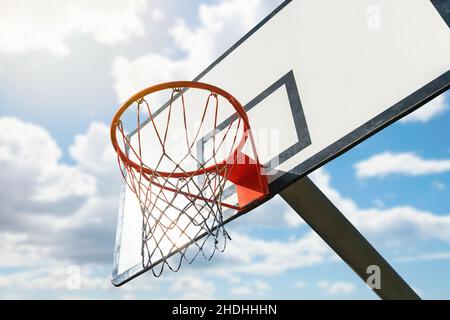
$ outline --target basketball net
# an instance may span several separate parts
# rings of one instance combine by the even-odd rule
[[[223,90],[208,85],[204,87],[190,87],[188,91],[195,90],[204,94],[204,100],[198,121],[192,121],[192,111],[188,112],[185,96],[187,88],[173,84],[165,88],[170,91],[170,98],[163,112],[157,116],[147,94],[142,94],[123,109],[134,112],[136,127],[132,136],[127,134],[120,110],[113,121],[111,134],[122,176],[131,190],[136,196],[142,216],[141,245],[142,266],[146,270],[151,269],[155,276],[160,276],[165,267],[177,272],[184,261],[192,263],[199,254],[209,261],[217,251],[223,252],[230,237],[224,227],[224,210],[241,210],[250,202],[267,194],[267,181],[261,173],[262,168],[257,160],[247,116],[238,102],[229,98]],[[220,122],[219,109],[223,101],[236,109],[231,115],[224,124]],[[227,191],[237,187],[238,203],[229,203],[225,200]],[[255,155],[254,160],[241,152],[248,141]],[[169,141],[168,137],[175,129],[179,131],[177,142]],[[153,144],[151,150],[145,150],[149,135]],[[255,178],[260,187],[248,188],[245,183],[255,184]],[[245,181],[244,186],[237,184],[240,180]],[[186,86],[193,83],[185,82]]]

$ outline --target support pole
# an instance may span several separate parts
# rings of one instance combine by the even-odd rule
[[[304,177],[292,185],[282,191],[280,195],[305,221],[359,276],[365,282],[370,275],[367,271],[368,266],[375,265],[380,268],[381,285],[379,289],[376,288],[372,289],[381,299],[404,300],[418,300],[420,298],[400,276],[376,250],[350,222],[346,218],[308,177]]]

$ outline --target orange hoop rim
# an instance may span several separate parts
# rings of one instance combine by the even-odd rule
[[[227,164],[228,159],[225,159],[218,164],[214,164],[205,168],[184,172],[164,172],[151,169],[143,166],[131,160],[121,148],[117,140],[117,131],[118,127],[121,122],[120,118],[128,108],[140,99],[150,94],[167,89],[188,88],[192,88],[201,89],[221,96],[227,100],[232,105],[236,112],[243,122],[243,134],[239,143],[229,155],[237,155],[244,145],[248,137],[250,128],[248,116],[240,102],[232,95],[226,91],[218,87],[206,83],[191,81],[173,81],[151,86],[138,92],[131,97],[117,110],[115,115],[112,120],[110,128],[110,138],[115,151],[123,162],[137,170],[145,174],[150,175],[156,174],[162,177],[180,178],[204,174],[212,171],[216,171]]]

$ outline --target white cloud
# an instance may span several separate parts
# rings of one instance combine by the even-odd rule
[[[283,214],[283,218],[286,223],[287,226],[291,228],[295,228],[306,224],[304,220],[295,212],[294,212],[291,210],[285,210],[287,211]]]
[[[0,261],[0,267],[32,266],[41,265],[44,261],[44,257],[48,257],[49,253],[49,249],[44,246],[37,246],[33,244],[27,232],[7,232],[0,232],[0,253],[2,257]]]
[[[323,168],[318,169],[308,176],[320,189],[324,193],[325,193],[330,200],[345,214],[357,213],[359,210],[358,206],[350,198],[346,198],[341,195],[338,190],[335,189],[331,184],[331,177],[329,173]]]
[[[183,80],[191,80],[197,75],[215,59],[257,23],[258,19],[262,18],[267,11],[272,8],[270,2],[259,0],[249,0],[245,1],[229,0],[209,5],[204,4],[200,5],[198,13],[199,25],[193,28],[187,25],[185,21],[181,19],[176,20],[170,31],[176,49],[184,53],[183,57],[174,59],[167,55],[156,53],[151,53],[134,60],[123,57],[119,57],[114,60],[112,74],[115,81],[114,87],[121,103],[134,93],[150,85],[166,81]]]
[[[65,165],[60,163],[62,153],[53,138],[43,129],[35,125],[23,122],[15,118],[7,117],[1,117],[0,122],[1,131],[0,136],[0,179],[3,183],[0,187],[0,194],[2,199],[9,199],[8,203],[14,200],[17,205],[22,206],[29,201],[54,202],[70,197],[92,195],[96,189],[95,179],[77,168]]]
[[[165,13],[159,8],[154,8],[156,9],[152,9],[152,11],[151,15],[154,20],[159,21],[165,19]]]
[[[68,265],[57,265],[50,267],[38,267],[36,268],[9,274],[0,274],[0,290],[19,288],[29,290],[46,290],[65,291],[66,293],[73,292],[68,284],[68,280],[70,276],[68,269]],[[93,275],[92,270],[88,268],[81,268],[80,279],[80,289],[89,289],[104,290],[111,289],[112,287],[107,278],[105,278]]]
[[[247,296],[252,294],[253,293],[251,288],[247,287],[240,286],[238,287],[231,288],[230,293],[236,296]]]
[[[109,45],[125,41],[132,37],[144,35],[144,25],[141,17],[147,6],[147,2],[143,0],[122,1],[118,0],[102,0],[98,1],[80,0],[63,0],[57,1],[47,0],[38,2],[21,0],[11,2],[3,0],[0,3],[0,53],[7,54],[25,53],[34,50],[44,50],[60,56],[69,54],[69,38],[75,34],[87,34],[93,37],[96,41]]]
[[[250,212],[245,218],[245,224],[237,224],[235,228],[247,228],[250,226],[258,228],[296,228],[306,225],[303,219],[290,208],[289,206],[280,196],[276,195],[262,206],[257,208],[257,212]]]
[[[131,293],[127,293],[122,296],[122,300],[137,300],[138,298],[135,294]]]
[[[344,282],[342,281],[334,282],[321,281],[317,283],[317,286],[323,290],[326,294],[335,295],[350,294],[356,291],[356,286],[354,283],[350,282]]]
[[[403,123],[419,122],[424,123],[444,113],[448,109],[448,105],[445,101],[445,94],[441,94],[425,105],[421,107],[415,111],[399,121]]]
[[[256,280],[249,282],[240,286],[231,288],[230,292],[234,295],[239,296],[262,296],[268,292],[269,290],[270,292],[271,287],[267,282],[259,280]]]
[[[38,126],[10,117],[0,117],[0,178],[2,182],[0,189],[0,239],[1,266],[25,266],[35,264],[43,264],[55,258],[79,261],[97,262],[105,258],[110,262],[111,245],[108,241],[112,242],[117,209],[117,198],[120,188],[120,177],[114,161],[113,153],[108,155],[107,150],[110,146],[107,127],[100,124],[92,124],[85,135],[78,136],[74,145],[70,149],[76,164],[68,165],[61,162],[62,152],[54,140],[46,130]]]
[[[357,177],[359,178],[382,177],[392,174],[398,174],[414,176],[434,174],[450,171],[450,159],[423,159],[415,154],[413,153],[398,153],[384,152],[384,153],[373,156],[366,160],[359,162],[355,165]]]
[[[216,288],[213,282],[205,280],[199,277],[196,277],[192,275],[188,276],[179,275],[178,277],[174,277],[172,284],[169,290],[181,295],[181,299],[213,299]]]
[[[438,240],[446,243],[450,242],[450,215],[437,215],[427,211],[419,210],[410,206],[398,206],[387,208],[373,208],[363,209],[358,207],[351,199],[343,197],[338,191],[331,186],[330,176],[324,169],[320,169],[309,176],[353,224],[366,236],[380,245],[400,247],[406,243],[411,245],[432,240]]]
[[[261,291],[265,291],[270,290],[271,286],[266,282],[259,280],[255,280],[253,283],[254,286],[256,290]]]
[[[271,276],[285,272],[285,271],[317,264],[323,261],[331,252],[325,243],[315,234],[311,232],[301,238],[282,241],[250,237],[244,234],[232,232],[232,240],[227,246],[227,250],[223,256],[224,264],[218,263],[210,268],[212,273],[216,272],[216,267],[229,274],[238,273],[255,274]]]
[[[450,252],[433,252],[435,253],[417,254],[418,255],[403,256],[396,259],[398,261],[403,262],[424,261],[445,260],[446,260],[450,259]]]
[[[450,215],[434,215],[433,213],[419,210],[408,206],[400,206],[382,210],[378,209],[372,209],[360,210],[359,215],[352,215],[352,221],[362,230],[373,237],[383,241],[385,244],[399,246],[403,243],[409,243],[411,244],[436,239],[447,243],[450,242]]]
[[[69,152],[72,158],[77,161],[77,165],[84,170],[91,173],[105,175],[111,174],[112,169],[115,169],[117,165],[116,155],[112,147],[109,142],[109,128],[102,123],[94,122],[90,124],[90,125],[86,133],[75,135],[75,143],[69,148]]]

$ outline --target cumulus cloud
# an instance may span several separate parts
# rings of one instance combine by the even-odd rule
[[[366,160],[359,162],[355,165],[357,178],[384,177],[391,174],[398,174],[412,176],[428,175],[450,171],[450,159],[424,159],[413,153],[397,153],[386,152],[372,156]]]
[[[246,215],[244,224],[236,224],[236,228],[240,229],[240,227],[247,228],[250,226],[256,228],[279,228],[286,229],[284,228],[294,229],[306,225],[303,219],[291,209],[287,203],[279,196],[277,195],[264,204],[265,205],[260,207],[254,212],[250,212]]]
[[[15,232],[2,231],[0,234],[0,253],[2,258],[0,262],[0,267],[9,267],[11,268],[19,266],[35,266],[35,265],[43,262],[44,257],[48,257],[49,251],[48,247],[34,245],[28,232],[21,232],[13,231]]]
[[[400,246],[405,243],[411,244],[433,240],[439,240],[447,243],[450,242],[450,215],[436,215],[430,212],[419,210],[409,206],[400,206],[382,210],[372,209],[361,210],[361,215],[353,217],[354,223],[368,234],[379,239],[383,237],[383,242],[388,245]]]
[[[170,29],[174,47],[183,54],[181,58],[173,58],[165,54],[153,53],[134,59],[123,57],[117,57],[113,64],[112,74],[115,82],[114,87],[120,102],[125,100],[134,93],[152,84],[168,81],[192,79],[211,63],[223,52],[256,24],[272,7],[268,1],[256,0],[241,1],[237,0],[229,0],[209,5],[201,4],[198,11],[199,26],[191,27],[183,19],[177,19],[175,23]]]
[[[0,265],[17,266],[43,263],[52,259],[65,259],[69,261],[94,262],[110,261],[117,208],[117,198],[120,188],[120,177],[114,165],[114,157],[108,153],[109,144],[107,126],[94,123],[84,135],[79,135],[70,150],[75,161],[74,165],[63,164],[61,160],[62,152],[50,134],[44,128],[10,117],[1,117],[0,122],[0,179],[3,183],[0,187],[0,236],[1,240],[0,250],[2,257]]]
[[[450,259],[450,252],[432,252],[434,253],[429,253],[413,255],[403,256],[397,258],[397,261],[403,262],[422,261],[444,260],[446,260]]]
[[[323,290],[326,294],[335,295],[349,294],[355,292],[356,290],[356,286],[354,283],[350,282],[345,282],[341,281],[335,282],[321,281],[317,283],[318,287]]]
[[[6,205],[11,204],[16,208],[23,208],[32,202],[56,202],[70,197],[94,195],[96,188],[95,179],[77,168],[65,165],[60,162],[62,153],[53,138],[41,127],[10,117],[2,117],[0,121],[1,130],[0,135],[0,179],[3,183],[0,187],[0,195],[2,199],[9,199],[9,201],[3,201],[0,209],[5,210],[11,210]]]
[[[231,288],[230,293],[237,296],[262,296],[268,292],[271,288],[269,284],[267,282],[259,280],[255,280],[242,285]]]
[[[191,275],[189,276],[180,276],[174,279],[172,284],[169,290],[178,294],[181,296],[181,299],[213,299],[216,289],[215,284],[211,281],[207,281],[199,277],[195,277]]]
[[[330,250],[323,241],[315,234],[311,232],[307,233],[306,235],[284,241],[276,240],[270,240],[259,237],[251,237],[245,234],[236,232],[229,230],[231,234],[232,238],[224,254],[216,257],[216,261],[210,267],[208,272],[214,274],[218,274],[223,276],[237,274],[248,274],[269,276],[278,275],[286,271],[317,264],[323,262],[326,258],[332,254]]]
[[[255,280],[245,284],[231,288],[230,293],[237,296],[262,296],[268,292],[269,290],[270,292],[271,287],[267,282],[259,280]]]
[[[450,215],[437,215],[431,212],[417,209],[408,205],[385,208],[370,208],[364,209],[359,207],[352,199],[342,196],[337,190],[332,187],[330,175],[324,169],[320,169],[309,176],[353,224],[366,236],[378,244],[390,247],[394,246],[399,248],[406,243],[411,245],[432,240],[438,240],[446,243],[450,243]]]
[[[120,292],[110,284],[110,272],[118,206],[118,197],[122,183],[115,160],[115,156],[109,141],[109,132],[107,126],[100,123],[92,123],[86,132],[76,136],[69,152],[75,162],[71,165],[62,165],[61,160],[62,152],[50,134],[43,128],[14,118],[0,118],[0,127],[8,129],[0,131],[0,175],[3,181],[14,181],[18,190],[11,189],[14,185],[1,189],[0,232],[0,267],[17,268],[15,272],[0,275],[0,286],[3,298],[26,297],[61,297],[70,298],[85,297],[90,292],[104,292],[105,297],[115,297]],[[161,284],[175,295],[186,298],[212,297],[215,291],[214,282],[190,275],[178,277],[167,277],[163,282],[155,280],[131,283],[124,290],[136,294],[153,292]],[[52,179],[40,179],[40,171],[59,172],[61,165],[79,174],[88,176],[93,183],[92,189],[87,185],[77,188],[70,186],[70,182],[79,183],[69,179],[65,190],[54,189],[63,194],[57,199],[34,199],[34,188],[46,188],[50,185],[64,186],[65,175],[55,174],[51,175]],[[70,276],[67,268],[74,264],[79,266],[81,280],[80,289],[76,291],[70,290],[68,283]],[[23,193],[15,199],[14,195],[30,184],[30,192]],[[31,175],[21,175],[20,172],[31,172]]]
[[[411,123],[416,122],[423,123],[427,122],[436,117],[444,113],[448,108],[448,104],[445,100],[446,94],[441,94],[428,103],[404,118],[399,121],[405,123]]]
[[[71,156],[76,162],[76,166],[90,174],[103,177],[108,176],[115,180],[117,182],[120,175],[117,169],[117,162],[116,155],[111,145],[109,133],[109,126],[99,122],[92,122],[89,126],[86,132],[76,135],[74,139],[74,143],[69,147],[69,152]]]
[[[66,266],[58,265],[56,266],[48,267],[39,267],[18,272],[11,275],[0,275],[0,288],[4,289],[10,287],[8,288],[18,287],[23,289],[40,290],[65,290],[69,291],[74,289],[69,282],[72,276],[80,277],[79,285],[79,289],[89,289],[106,290],[112,286],[108,283],[107,279],[93,275],[92,269],[87,268],[79,269],[80,273],[76,275],[72,273],[70,265]]]
[[[21,0],[12,2],[3,0],[0,3],[0,53],[7,54],[25,53],[34,50],[44,50],[60,56],[69,54],[68,39],[75,34],[87,34],[93,37],[96,41],[109,45],[125,41],[132,37],[142,36],[145,30],[142,15],[147,7],[147,0],[134,0],[130,1],[110,0],[95,1],[83,0],[79,1],[67,0],[54,1],[48,0],[38,2]]]
[[[247,296],[252,294],[253,292],[251,288],[247,287],[240,286],[238,287],[233,287],[230,291],[230,293],[236,296]]]
[[[154,20],[158,21],[162,20],[166,18],[164,11],[159,8],[157,8],[152,11],[151,16]]]

